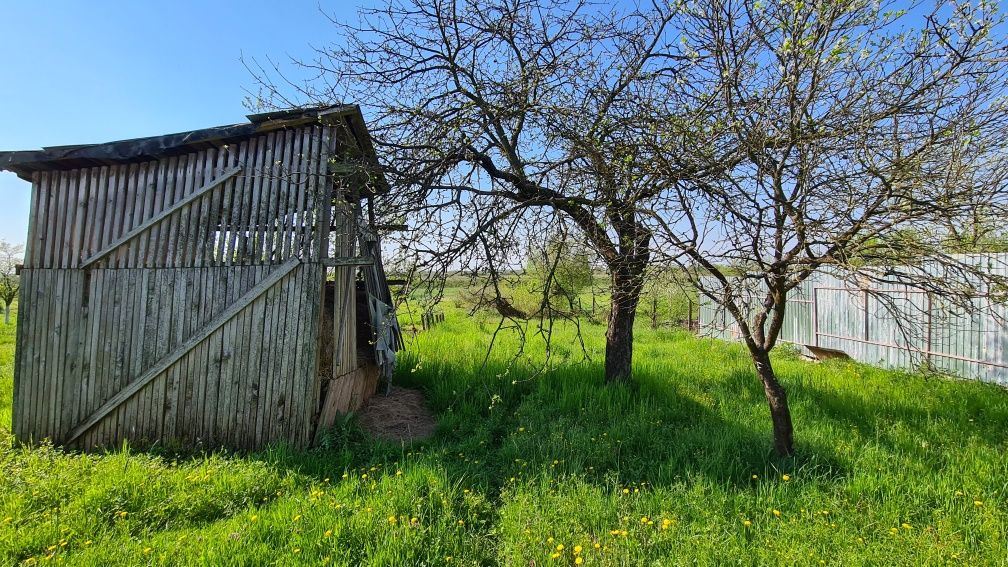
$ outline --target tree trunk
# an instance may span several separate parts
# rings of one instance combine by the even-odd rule
[[[10,302],[5,302],[4,313],[4,319],[5,325],[9,325],[10,323]]]
[[[605,380],[609,383],[630,380],[632,372],[633,328],[642,286],[642,274],[625,273],[619,269],[612,274],[611,308],[606,336],[605,367]]]
[[[768,402],[773,426],[774,446],[777,453],[782,456],[789,456],[794,453],[793,430],[792,421],[785,390],[779,382],[776,377],[770,361],[769,355],[765,350],[751,350],[751,355],[757,372],[763,384],[766,398]]]

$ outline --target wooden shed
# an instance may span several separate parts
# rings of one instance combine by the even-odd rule
[[[31,209],[19,307],[12,427],[16,438],[27,443],[44,440],[84,449],[130,443],[254,449],[277,441],[304,448],[342,412],[356,409],[392,371],[401,340],[380,257],[382,252],[373,225],[372,196],[388,190],[358,106],[338,106],[250,115],[249,123],[118,142],[0,153],[0,165],[32,183]]]

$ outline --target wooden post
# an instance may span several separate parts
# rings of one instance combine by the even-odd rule
[[[818,310],[818,304],[817,300],[818,294],[818,288],[813,285],[812,292],[812,329],[813,335],[812,340],[815,347],[819,347],[819,341],[818,318],[817,314]]]
[[[869,338],[869,319],[868,310],[869,294],[868,290],[864,290],[864,338],[867,342]]]

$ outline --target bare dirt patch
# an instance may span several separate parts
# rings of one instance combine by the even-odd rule
[[[381,390],[370,398],[358,414],[358,422],[363,430],[377,438],[394,441],[409,441],[426,439],[433,435],[436,429],[436,420],[421,391],[412,389],[393,386],[387,397]]]

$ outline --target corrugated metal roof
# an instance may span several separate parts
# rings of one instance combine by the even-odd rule
[[[21,178],[30,181],[35,171],[59,170],[151,160],[230,144],[260,133],[317,122],[345,121],[346,130],[369,161],[378,166],[377,157],[359,107],[355,105],[331,105],[318,107],[287,109],[248,115],[249,123],[220,126],[171,134],[93,144],[44,147],[40,150],[0,152],[0,170],[14,171]],[[382,177],[378,193],[388,189]]]

